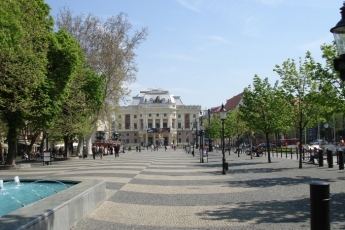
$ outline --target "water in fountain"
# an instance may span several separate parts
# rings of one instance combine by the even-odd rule
[[[13,181],[2,182],[2,187],[0,182],[0,201],[1,207],[0,212],[0,216],[2,216],[27,205],[47,197],[74,185],[73,183],[64,183],[59,181],[47,180],[39,180],[32,182],[20,182],[19,177],[15,177]]]

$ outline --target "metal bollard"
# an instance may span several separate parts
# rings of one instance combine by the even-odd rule
[[[343,151],[341,148],[338,152],[339,158],[339,170],[344,170],[344,157],[343,159],[344,155],[343,157]]]
[[[323,150],[319,150],[319,157],[318,155],[319,159],[319,166],[322,167],[323,165]]]
[[[320,229],[325,230],[329,230],[330,228],[330,196],[329,183],[321,181],[315,181],[310,183],[310,203],[311,225],[311,230],[318,230]]]
[[[227,172],[228,170],[228,162],[223,162],[223,167]]]
[[[328,168],[333,168],[333,151],[331,150],[327,150],[327,154]]]

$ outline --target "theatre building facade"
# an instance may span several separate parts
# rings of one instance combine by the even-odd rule
[[[146,91],[142,91],[132,99],[132,103],[127,106],[122,106],[116,116],[115,123],[116,131],[119,135],[119,139],[127,145],[138,145],[145,146],[153,144],[162,145],[169,145],[173,144],[178,145],[184,145],[194,142],[192,131],[197,128],[192,126],[195,125],[195,121],[199,119],[201,109],[201,105],[184,105],[180,97],[181,96],[175,96],[168,91],[161,89],[150,89]]]

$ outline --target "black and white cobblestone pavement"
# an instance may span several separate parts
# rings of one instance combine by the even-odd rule
[[[331,229],[345,229],[345,172],[334,163],[334,168],[328,168],[327,163],[322,167],[315,165],[304,163],[303,168],[299,169],[297,160],[288,158],[272,157],[272,163],[267,163],[267,157],[250,157],[244,154],[239,157],[232,152],[230,156],[226,152],[226,158],[229,163],[229,170],[226,175],[222,175],[221,170],[222,155],[220,151],[209,153],[208,163],[201,163],[197,153],[194,158],[191,154],[187,154],[182,150],[162,150],[156,151],[127,152],[116,158],[112,155],[106,156],[102,159],[89,157],[85,159],[55,162],[51,165],[34,164],[27,169],[0,171],[2,178],[10,178],[17,175],[21,178],[78,179],[84,178],[105,180],[107,184],[107,200],[95,210],[85,219],[76,225],[72,230],[105,229],[189,229],[310,229],[310,197],[309,182],[321,180],[330,183],[331,203]]]

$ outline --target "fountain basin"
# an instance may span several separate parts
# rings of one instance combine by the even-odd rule
[[[70,229],[80,221],[86,217],[106,199],[106,182],[97,180],[58,180],[63,183],[76,183],[76,185],[43,199],[0,217],[0,229],[28,229],[32,230],[45,229],[55,229],[57,230]],[[24,182],[33,182],[37,180],[20,179]]]

